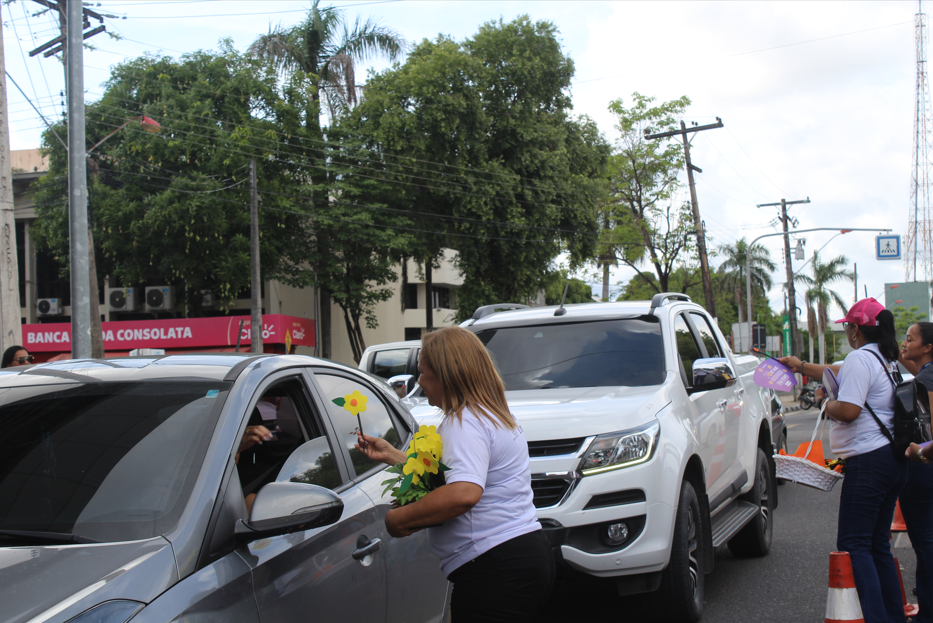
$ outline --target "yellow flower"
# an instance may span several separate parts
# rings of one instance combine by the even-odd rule
[[[343,408],[355,416],[362,412],[366,411],[366,406],[368,398],[360,393],[357,389],[351,394],[344,396],[344,403]]]
[[[438,474],[438,462],[433,455],[427,452],[420,452],[416,458],[416,460],[421,462],[424,471],[434,474]]]
[[[409,454],[416,452],[429,452],[433,454],[435,458],[439,460],[441,458],[443,445],[441,437],[436,431],[436,427],[422,425],[415,435],[410,448]]]
[[[418,484],[420,481],[420,476],[424,474],[425,464],[416,457],[410,457],[406,462],[402,470],[405,475],[413,474],[412,484]]]

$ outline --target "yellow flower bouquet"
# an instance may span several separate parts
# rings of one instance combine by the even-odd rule
[[[382,484],[387,485],[383,495],[391,491],[396,502],[401,506],[419,500],[433,490],[444,484],[443,472],[450,469],[441,462],[443,444],[435,426],[421,425],[408,447],[406,462],[389,467],[387,471],[396,475]]]

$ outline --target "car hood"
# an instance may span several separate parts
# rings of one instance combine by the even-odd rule
[[[104,601],[115,599],[125,599],[148,603],[178,580],[174,557],[170,543],[161,537],[140,541],[81,545],[0,547],[0,599],[3,620],[12,623],[31,621],[64,621]]]
[[[666,386],[646,387],[618,387],[566,388],[508,391],[506,397],[511,411],[522,427],[528,441],[537,441],[583,437],[622,430],[642,424],[652,419],[665,406],[671,402],[670,394]],[[426,399],[418,399],[408,406],[419,424],[437,425],[443,420],[440,410],[427,404]]]

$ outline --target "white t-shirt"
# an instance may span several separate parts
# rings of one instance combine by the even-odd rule
[[[533,502],[529,456],[527,442],[521,428],[510,430],[501,425],[497,427],[486,417],[476,415],[464,408],[461,425],[453,416],[445,418],[439,429],[443,444],[442,462],[451,469],[445,473],[446,483],[465,482],[473,483],[483,488],[481,499],[470,511],[428,531],[430,544],[441,562],[441,570],[446,575],[494,547],[511,539],[540,529]]]
[[[836,455],[843,458],[864,454],[891,443],[870,413],[863,406],[868,402],[879,419],[893,432],[894,385],[877,358],[867,351],[871,350],[883,358],[877,344],[872,343],[852,352],[846,357],[839,376],[839,401],[861,406],[862,410],[858,417],[850,423],[843,423],[832,420],[830,431],[831,451]],[[887,368],[893,372],[895,364],[890,362]]]

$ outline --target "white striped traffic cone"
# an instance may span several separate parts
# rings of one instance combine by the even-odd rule
[[[864,621],[856,588],[850,558],[848,552],[831,552],[830,557],[829,576],[825,623],[863,623]]]

